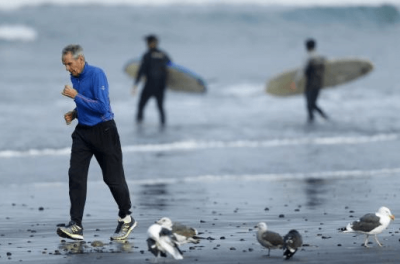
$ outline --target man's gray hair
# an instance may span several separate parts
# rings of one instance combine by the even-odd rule
[[[74,59],[76,59],[80,56],[82,56],[84,57],[83,49],[80,45],[76,44],[71,44],[67,46],[62,50],[62,58],[70,52]]]

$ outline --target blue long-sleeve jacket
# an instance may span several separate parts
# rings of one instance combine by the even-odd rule
[[[93,126],[105,121],[112,120],[114,116],[111,108],[109,96],[109,88],[107,79],[105,73],[99,68],[92,66],[86,63],[82,72],[78,77],[71,75],[71,80],[74,89],[76,89],[78,93],[75,98],[76,108],[79,124],[89,126]]]

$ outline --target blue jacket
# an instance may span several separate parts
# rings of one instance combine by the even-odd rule
[[[114,116],[111,108],[109,96],[109,87],[105,73],[99,68],[92,66],[87,63],[86,62],[82,73],[77,77],[71,75],[71,80],[74,89],[76,89],[78,93],[75,98],[77,116],[79,124],[89,126],[93,126],[102,122],[112,120]]]

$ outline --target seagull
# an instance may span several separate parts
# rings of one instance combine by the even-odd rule
[[[147,242],[149,251],[157,258],[160,256],[162,257],[166,257],[168,252],[174,259],[178,260],[183,259],[182,253],[178,247],[176,239],[171,230],[171,229],[163,227],[158,224],[154,224],[149,227],[147,232],[148,236]]]
[[[268,248],[268,256],[270,256],[270,250],[273,249],[281,249],[283,245],[283,241],[282,236],[275,232],[269,231],[267,229],[267,225],[265,222],[261,222],[256,225],[257,231],[256,236],[259,243],[263,246],[267,248]]]
[[[303,242],[302,240],[302,236],[300,234],[297,230],[292,229],[285,235],[283,239],[284,243],[283,248],[284,251],[283,256],[286,260],[289,259],[295,254],[299,247],[301,247]]]
[[[364,242],[364,246],[368,248],[368,241],[369,235],[374,235],[376,241],[379,246],[382,247],[382,245],[377,238],[377,234],[379,234],[388,227],[391,221],[395,219],[395,217],[387,207],[380,207],[377,213],[369,213],[364,215],[360,219],[348,224],[347,226],[338,229],[344,233],[348,233],[353,232],[366,234],[366,238]]]
[[[172,222],[170,218],[166,217],[164,217],[159,220],[156,223],[166,228],[171,229],[176,239],[178,244],[180,245],[188,243],[198,244],[200,241],[197,230],[191,227],[189,227],[177,222]]]

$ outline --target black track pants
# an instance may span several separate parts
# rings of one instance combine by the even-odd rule
[[[96,125],[92,127],[80,125],[77,125],[72,135],[72,144],[69,175],[69,191],[71,206],[70,212],[71,220],[75,221],[78,225],[82,226],[82,221],[86,199],[87,189],[88,170],[91,159],[94,155],[100,166],[102,171],[104,181],[108,186],[118,206],[119,210],[118,216],[122,218],[130,214],[131,204],[129,190],[125,178],[122,161],[123,159],[118,131],[114,120],[110,120]],[[98,193],[94,195],[102,196]]]

